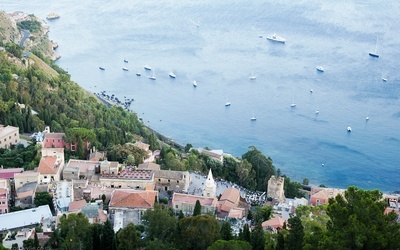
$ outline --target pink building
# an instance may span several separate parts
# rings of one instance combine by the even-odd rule
[[[346,191],[342,189],[328,188],[315,188],[313,187],[311,192],[310,201],[311,205],[316,206],[323,204],[328,204],[329,202],[329,198],[334,198],[339,194],[344,195],[344,191]]]
[[[7,169],[0,169],[0,179],[14,179],[14,176],[15,174],[24,172],[24,169],[22,168],[9,168]]]
[[[8,203],[8,193],[7,189],[3,188],[0,188],[0,214],[8,213],[9,212]]]

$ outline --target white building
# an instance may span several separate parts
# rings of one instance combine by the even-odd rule
[[[208,197],[215,197],[216,195],[216,188],[215,181],[214,181],[211,169],[210,169],[208,174],[207,179],[204,186],[203,192],[203,196]]]

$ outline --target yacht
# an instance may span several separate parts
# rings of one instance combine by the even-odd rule
[[[250,80],[256,80],[256,77],[252,71],[251,77],[250,75]]]
[[[279,36],[274,33],[274,34],[271,35],[266,37],[266,39],[273,41],[280,42],[280,43],[284,43],[286,42],[286,38],[285,40],[284,38]]]
[[[197,87],[197,83],[194,79],[193,84],[194,85],[192,86]]]
[[[316,110],[315,113],[318,114],[319,114],[319,110]]]
[[[367,122],[369,120],[369,116],[368,116],[365,118]]]
[[[352,130],[352,129],[349,125],[347,128],[347,132],[351,132]]]
[[[149,79],[154,80],[156,80],[156,77],[153,70],[152,73],[152,74],[149,78]]]
[[[144,68],[146,70],[151,70],[151,67],[149,65],[145,65]]]
[[[291,107],[293,108],[296,107],[296,103],[294,102],[294,98],[290,106]]]
[[[379,58],[378,49],[378,37],[376,38],[376,42],[375,51],[373,52],[369,52],[369,54],[372,58],[373,57]]]
[[[121,68],[125,71],[129,71],[128,68],[125,67]]]
[[[254,121],[258,119],[254,116],[253,116],[249,119],[252,121]]]
[[[225,103],[225,106],[230,106],[231,104],[229,101]]]
[[[141,76],[141,74],[142,73],[138,72],[137,71],[136,76]]]
[[[310,93],[313,93],[313,89],[310,89]]]
[[[324,72],[324,68],[322,66],[318,66],[317,65],[316,70],[320,72]]]
[[[170,72],[169,75],[170,78],[176,78],[176,75],[172,72]]]

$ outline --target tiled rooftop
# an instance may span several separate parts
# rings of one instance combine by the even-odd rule
[[[153,174],[151,170],[135,170],[131,168],[130,169],[126,169],[122,170],[119,174],[115,175],[116,174],[103,174],[102,176],[103,178],[120,179],[126,179],[145,180],[151,180],[153,176]]]

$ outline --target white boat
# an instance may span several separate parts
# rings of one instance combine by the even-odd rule
[[[136,73],[137,76],[141,76],[141,73],[139,72]]]
[[[322,66],[318,66],[317,65],[316,70],[320,72],[324,72],[324,68]]]
[[[256,80],[256,77],[252,71],[251,77],[250,75],[250,80]]]
[[[127,63],[128,63],[128,60],[124,59],[124,62]]]
[[[367,122],[369,120],[369,116],[366,116],[365,120],[366,119]]]
[[[195,79],[193,82],[193,86],[196,87],[197,87],[197,83]]]
[[[125,71],[129,71],[128,68],[125,67],[121,68]]]
[[[176,78],[176,75],[172,72],[170,72],[169,75],[169,77],[174,78]]]
[[[293,108],[296,107],[296,103],[293,101],[295,100],[293,100],[290,106],[291,107]]]
[[[154,80],[156,80],[156,77],[153,70],[152,73],[152,74],[149,78],[149,79]]]
[[[254,117],[254,113],[253,116],[249,119],[252,121],[256,121],[257,119],[255,115]]]
[[[229,101],[225,103],[225,106],[230,106],[231,104]]]
[[[317,114],[319,114],[320,111],[318,109],[314,112]]]
[[[271,35],[266,37],[266,39],[273,41],[280,42],[280,43],[284,43],[286,42],[286,38],[285,40],[284,38],[279,36],[275,33]]]
[[[149,65],[145,65],[144,68],[146,70],[151,70],[151,67]]]
[[[376,44],[375,51],[373,52],[369,52],[369,54],[372,58],[373,57],[379,58],[378,49],[378,36],[376,39]]]
[[[347,128],[347,132],[351,132],[352,130],[352,129],[349,125]]]
[[[310,89],[310,93],[313,93],[313,89]]]
[[[382,81],[387,82],[387,78],[382,77]]]

